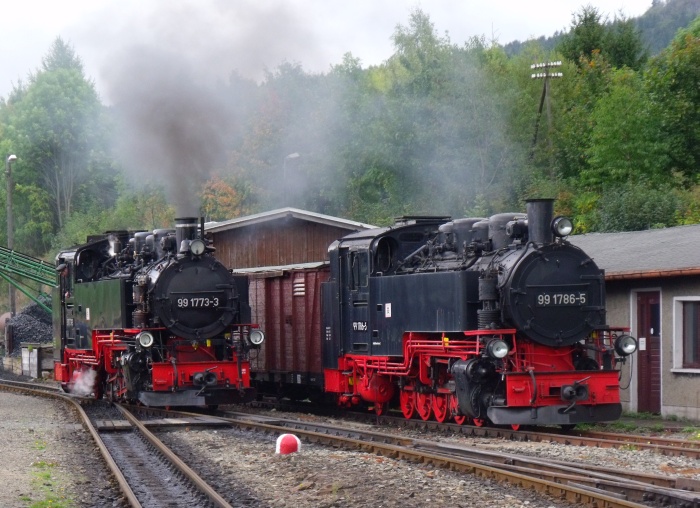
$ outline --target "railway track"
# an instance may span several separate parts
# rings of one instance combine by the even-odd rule
[[[341,414],[331,413],[335,417],[370,424],[392,427],[485,438],[499,438],[517,441],[543,442],[600,448],[632,448],[640,450],[650,450],[666,456],[680,456],[700,460],[700,441],[693,441],[648,435],[621,434],[609,432],[565,430],[554,428],[532,428],[522,427],[517,430],[507,427],[478,426],[452,423],[442,423],[431,420],[412,419],[408,420],[403,417],[384,415],[379,416],[368,412],[346,412]],[[286,405],[280,408],[289,411],[299,411],[300,406]],[[303,406],[302,411],[314,413],[313,407]],[[324,409],[321,414],[328,416]]]
[[[1,380],[0,389],[27,395],[35,395],[62,400],[72,406],[79,418],[78,427],[84,427],[91,435],[130,506],[136,508],[153,506],[186,507],[204,507],[231,508],[231,504],[192,470],[126,409],[118,405],[112,406],[105,402],[68,396],[48,386],[36,385],[32,383],[9,382]]]
[[[125,434],[153,435],[146,428],[159,429],[187,420],[190,427],[200,425],[213,426],[230,425],[244,430],[276,434],[292,431],[305,441],[332,447],[351,449],[468,473],[477,477],[505,482],[546,494],[579,506],[674,506],[693,507],[700,506],[700,499],[694,491],[700,490],[700,482],[688,479],[637,473],[582,464],[564,463],[489,450],[484,447],[450,444],[366,430],[350,429],[343,425],[324,424],[244,413],[230,413],[224,418],[138,407],[133,409],[137,418],[124,409],[97,410],[90,425],[102,440],[108,456],[117,455],[119,460],[136,461],[136,466],[121,465],[115,469],[128,473],[114,473],[121,485],[132,483],[129,478],[136,478],[139,484],[146,485],[149,472],[138,469],[138,463],[153,464],[152,455],[123,458],[115,451],[160,448],[155,437],[126,437]],[[132,506],[153,505],[151,496],[162,487],[162,478],[190,476],[186,466],[155,466],[155,470],[176,472],[155,475],[153,487],[145,487],[145,495],[134,488],[129,496],[126,487],[122,488]],[[200,494],[196,479],[194,485],[178,486],[164,492],[169,501],[181,498],[187,500],[186,506],[229,506],[224,499],[217,499],[217,494]],[[529,432],[476,427],[455,426],[464,434],[482,437],[494,436],[515,440],[535,440]],[[90,402],[71,400],[80,407],[81,402],[89,412],[98,406]],[[35,386],[23,387],[14,383],[12,389],[37,391]],[[575,444],[570,438],[583,439],[585,437],[565,435],[563,443]],[[539,441],[551,441],[556,434],[545,434]],[[684,449],[676,443],[668,446],[676,450]],[[448,432],[444,426],[436,427],[440,432]],[[54,391],[41,388],[41,393]],[[423,428],[430,422],[420,422]],[[612,441],[608,435],[604,441]]]
[[[340,426],[241,413],[229,413],[223,420],[242,429],[273,433],[293,432],[303,440],[328,446],[348,448],[415,462],[422,462],[532,489],[583,506],[671,506],[700,507],[700,497],[694,492],[700,489],[700,481],[595,466],[534,458],[490,450],[477,446],[463,446],[344,427]],[[161,414],[159,410],[147,409],[142,417],[153,417]],[[179,413],[165,413],[172,417]]]

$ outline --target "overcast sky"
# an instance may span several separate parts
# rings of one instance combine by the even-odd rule
[[[411,10],[417,8],[428,13],[439,34],[447,31],[452,42],[460,43],[477,34],[503,43],[551,34],[570,26],[572,15],[584,5],[592,5],[611,18],[620,10],[628,17],[640,16],[651,6],[651,0],[422,0],[72,0],[61,2],[54,0],[14,0],[5,4],[2,10],[0,84],[0,96],[6,97],[13,84],[39,67],[53,40],[59,36],[72,45],[84,64],[86,76],[94,80],[103,99],[110,101],[110,77],[115,71],[111,63],[116,54],[122,59],[125,52],[166,51],[193,62],[217,79],[226,79],[233,69],[248,77],[259,78],[265,68],[273,69],[283,61],[299,62],[306,71],[326,72],[333,64],[339,64],[344,53],[349,52],[361,60],[363,67],[383,63],[392,53],[391,37],[397,24],[407,25]]]

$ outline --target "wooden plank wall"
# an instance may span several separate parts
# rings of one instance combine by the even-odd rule
[[[307,221],[290,217],[225,231],[213,233],[214,246],[217,250],[216,257],[228,268],[247,268],[269,266],[280,266],[300,263],[319,262],[328,260],[327,250],[330,244],[337,239],[355,230],[341,228]]]

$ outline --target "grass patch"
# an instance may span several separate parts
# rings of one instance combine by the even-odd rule
[[[663,432],[665,429],[665,427],[663,423],[654,423],[649,427],[651,431],[656,432]]]
[[[700,442],[700,429],[697,427],[686,427],[682,429],[681,428],[681,432],[688,434],[689,434],[688,439],[691,440],[699,440]]]
[[[634,412],[626,411],[622,413],[624,417],[632,418],[640,420],[644,420],[661,419],[660,415],[658,415],[648,412],[642,412],[636,413]]]
[[[617,421],[610,424],[609,427],[617,431],[628,432],[634,431],[639,427],[635,424],[621,421]]]
[[[24,496],[20,499],[28,503],[29,508],[71,508],[74,504],[62,491],[64,490],[56,485],[54,474],[54,469],[57,464],[53,462],[37,461],[31,465],[37,470],[33,472],[32,488],[39,499],[32,499]],[[44,448],[46,443],[43,443]]]

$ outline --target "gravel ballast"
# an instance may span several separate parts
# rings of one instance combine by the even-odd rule
[[[431,506],[529,508],[553,508],[573,505],[531,491],[424,464],[416,464],[358,451],[346,451],[303,442],[301,452],[288,455],[274,454],[277,435],[246,432],[234,429],[192,429],[161,432],[159,436],[208,481],[218,477],[218,489],[223,494],[236,494],[236,506],[297,507],[414,507]],[[75,415],[59,402],[0,392],[0,405],[3,411],[0,427],[3,454],[0,472],[0,506],[27,508],[39,501],[55,500],[48,506],[81,507],[124,507],[117,489],[107,480],[108,474],[97,449],[83,430],[74,431]],[[698,461],[683,457],[670,457],[643,450],[575,447],[552,443],[539,443],[440,435],[403,429],[395,431],[423,439],[456,442],[466,446],[479,446],[532,456],[553,458],[571,463],[583,462],[634,469],[650,473],[700,478]],[[313,415],[271,413],[280,417],[327,420]]]
[[[441,469],[431,465],[416,464],[363,452],[340,450],[312,444],[302,444],[301,452],[285,455],[275,454],[276,435],[250,433],[232,429],[195,431],[181,430],[161,433],[159,437],[178,451],[185,461],[201,475],[207,477],[219,476],[223,487],[238,488],[245,484],[250,493],[247,502],[241,501],[240,506],[299,507],[358,507],[393,508],[439,506],[467,507],[542,508],[568,507],[573,506],[524,489],[477,478],[471,475]]]
[[[71,424],[77,423],[77,417],[63,403],[42,398],[21,395],[0,391],[0,407],[2,411],[0,419],[0,434],[2,465],[0,469],[0,505],[4,508],[24,508],[43,502],[40,506],[93,507],[123,507],[119,491],[112,486],[107,469],[98,451],[85,430],[75,430]]]

